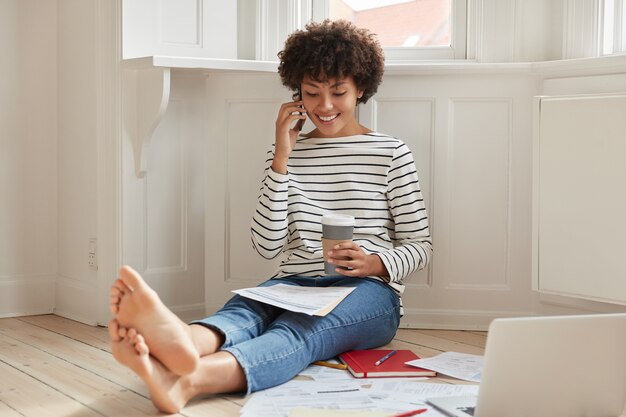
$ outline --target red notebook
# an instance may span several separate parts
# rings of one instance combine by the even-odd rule
[[[376,367],[375,363],[391,351],[383,349],[372,349],[370,350],[358,350],[346,352],[339,355],[340,360],[348,366],[348,369],[354,377],[360,378],[379,377],[413,377],[436,376],[436,372],[429,370],[412,366],[404,363],[420,358],[410,350],[400,350]]]

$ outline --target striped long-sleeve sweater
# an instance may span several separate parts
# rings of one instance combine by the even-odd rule
[[[314,277],[324,276],[324,270],[321,237],[321,216],[330,212],[353,215],[356,221],[353,239],[366,253],[379,255],[390,277],[371,277],[387,282],[399,295],[404,291],[403,278],[428,264],[432,251],[427,215],[411,150],[400,140],[377,132],[362,135],[334,138],[315,138],[299,137],[289,159],[287,174],[277,173],[271,169],[274,148],[269,150],[259,198],[252,222],[251,233],[253,245],[258,253],[268,259],[283,255],[276,277],[296,275]]]

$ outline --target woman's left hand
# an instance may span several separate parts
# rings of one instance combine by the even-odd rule
[[[342,275],[354,277],[379,276],[387,276],[388,273],[380,257],[374,254],[366,254],[359,245],[352,241],[340,243],[332,248],[328,253],[328,261],[334,265],[338,266],[335,271]]]

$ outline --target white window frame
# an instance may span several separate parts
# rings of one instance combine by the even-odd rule
[[[606,55],[626,52],[626,0],[603,0],[600,2],[599,23],[600,40],[599,55]],[[612,20],[609,19],[612,15]]]
[[[312,14],[311,10],[312,6],[311,0],[256,0],[256,30],[257,34],[256,39],[256,60],[267,61],[277,61],[277,54],[282,48],[287,37],[295,30],[303,28],[310,19]]]
[[[257,0],[256,4],[257,26],[256,60],[275,61],[277,52],[281,49],[287,36],[295,30],[302,28],[309,21],[322,21],[329,16],[329,0]],[[467,59],[467,26],[468,0],[452,0],[451,15],[451,45],[442,47],[402,47],[384,48],[387,63],[426,60],[444,60]]]

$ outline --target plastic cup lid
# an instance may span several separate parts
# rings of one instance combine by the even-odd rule
[[[325,214],[322,218],[321,223],[325,225],[342,226],[355,226],[355,221],[354,217],[350,215],[336,214]]]

